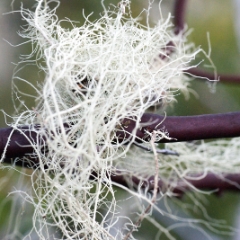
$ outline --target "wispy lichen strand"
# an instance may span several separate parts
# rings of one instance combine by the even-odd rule
[[[109,232],[113,224],[117,208],[114,191],[109,176],[119,168],[126,167],[129,175],[134,174],[144,177],[146,173],[150,174],[153,169],[149,163],[139,164],[140,157],[136,162],[130,156],[135,153],[131,145],[135,137],[118,142],[116,132],[123,131],[128,125],[122,125],[122,120],[128,118],[135,119],[137,128],[143,113],[151,106],[174,100],[174,96],[177,91],[188,93],[189,79],[182,73],[188,69],[191,61],[200,50],[191,52],[191,45],[187,44],[184,35],[175,35],[171,27],[170,16],[166,20],[162,19],[153,27],[140,24],[138,19],[132,17],[129,10],[129,3],[125,1],[126,5],[121,2],[119,6],[109,10],[105,6],[102,16],[94,22],[89,21],[87,17],[81,27],[74,27],[70,30],[63,28],[55,13],[60,1],[48,1],[38,0],[35,12],[22,9],[22,15],[28,24],[28,28],[22,32],[22,36],[31,40],[34,50],[30,57],[35,55],[45,63],[39,66],[45,73],[45,79],[39,94],[36,98],[37,106],[31,113],[31,124],[39,124],[36,132],[44,138],[46,144],[44,150],[42,146],[35,146],[41,172],[36,172],[37,178],[33,178],[33,184],[36,199],[31,199],[35,206],[34,227],[39,236],[43,237],[44,232],[48,226],[56,226],[64,237],[68,239],[114,239]],[[167,157],[160,159],[160,172],[164,177],[170,168],[175,169],[177,156],[171,158],[172,162],[161,164]],[[118,229],[115,238],[122,239],[124,231]],[[148,153],[143,155],[146,160],[152,159],[154,165],[154,156]],[[171,55],[167,53],[166,46],[172,42],[172,48]],[[56,3],[55,8],[50,9],[49,3]],[[137,194],[140,198],[147,199],[145,195]],[[121,163],[129,161],[126,165]],[[24,123],[20,118],[18,121]]]

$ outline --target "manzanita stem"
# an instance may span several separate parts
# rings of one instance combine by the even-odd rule
[[[209,72],[206,71],[198,68],[192,68],[187,70],[186,69],[185,73],[189,74],[193,76],[194,76],[194,78],[204,79],[215,80],[219,80],[220,82],[233,83],[240,83],[240,75],[224,74],[217,74]]]
[[[149,140],[149,133],[156,131],[165,132],[169,138],[163,138],[158,142],[175,142],[196,140],[203,139],[219,138],[236,137],[240,136],[240,112],[233,112],[235,113],[214,114],[194,116],[166,117],[155,114],[146,113],[142,116],[140,124],[136,127],[136,122],[132,119],[124,119],[122,122],[122,130],[119,130],[116,134],[118,141],[122,141],[132,137],[138,142],[145,140]],[[31,154],[35,151],[32,146],[35,144],[44,144],[44,138],[36,133],[31,126],[21,126],[21,131],[10,128],[0,129],[0,154],[5,154],[5,162],[12,158],[22,157]],[[66,125],[66,132],[70,126]],[[40,126],[34,126],[35,128]],[[6,145],[9,140],[9,143]]]
[[[176,0],[175,3],[173,13],[174,17],[173,21],[175,28],[175,34],[179,34],[184,28],[185,22],[185,17],[187,2],[187,0]]]
[[[220,175],[209,172],[201,177],[201,175],[192,175],[191,177],[182,179],[177,182],[166,182],[160,179],[159,178],[158,185],[159,191],[165,191],[170,187],[173,194],[177,197],[182,197],[182,195],[188,191],[192,191],[195,188],[200,190],[213,191],[217,194],[219,194],[226,190],[229,191],[240,191],[240,174],[222,174]],[[116,175],[112,174],[110,177],[112,181],[122,185],[126,187],[132,187],[138,189],[139,185],[143,188],[147,188],[150,192],[154,187],[154,176],[149,177],[147,180],[141,180],[137,177],[133,176],[128,176],[123,173],[118,172]]]
[[[142,116],[141,122],[136,132],[136,141],[140,142],[149,138],[149,133],[159,130],[167,133],[169,138],[163,138],[159,141],[164,143],[169,142],[173,142],[188,141],[204,139],[236,137],[240,136],[240,112],[236,112],[232,113],[218,114],[201,115],[195,116],[165,117],[154,114],[147,113]],[[126,132],[119,132],[119,138],[124,138],[131,136],[134,131],[136,123],[134,120],[128,119],[124,119],[123,124],[124,130],[127,131],[128,135],[126,135]]]
[[[36,133],[36,129],[40,127],[37,125],[33,126],[29,126],[22,126],[17,129],[11,127],[0,129],[0,159],[4,156],[3,163],[14,164],[22,167],[33,168],[37,167],[39,163],[38,159],[34,155],[35,151],[33,146],[38,144],[42,147],[45,143],[44,138]],[[26,157],[23,161],[22,157]],[[16,161],[13,159],[19,159]]]
[[[6,155],[4,155],[8,158],[12,158],[21,157],[27,154],[29,154],[33,153],[33,148],[31,144],[31,142],[33,142],[37,143],[37,135],[35,131],[30,127],[32,126],[24,126],[20,127],[21,131],[15,129],[11,127],[0,129],[0,152],[1,156],[6,150]]]

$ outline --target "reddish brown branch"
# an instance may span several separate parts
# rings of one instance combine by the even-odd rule
[[[30,140],[32,140],[36,142],[37,136],[36,132],[32,131],[32,130],[30,126],[22,126],[21,128],[21,132],[10,127],[8,128],[0,129],[0,150],[1,156],[3,152],[9,137],[10,135],[10,140],[6,149],[6,155],[8,158],[12,158],[21,157],[27,154],[33,153],[33,149],[31,145],[30,144]]]
[[[220,82],[233,83],[240,83],[240,75],[222,74],[216,74],[209,72],[206,71],[198,68],[192,68],[190,69],[185,71],[185,73],[189,74],[197,78],[198,77],[202,79],[216,80],[220,80]]]
[[[193,177],[199,178],[195,180],[183,179],[175,183],[171,182],[165,182],[159,179],[158,183],[159,191],[165,191],[170,187],[172,192],[177,197],[182,197],[182,195],[188,191],[192,191],[195,188],[202,190],[211,191],[215,191],[216,194],[220,194],[224,191],[240,191],[240,174],[223,174],[220,176],[213,173],[209,173],[204,176],[201,179],[199,175],[190,176]],[[115,175],[111,175],[111,180],[123,186],[137,189],[140,185],[142,189],[143,188],[147,188],[150,192],[154,186],[153,176],[148,178],[147,180],[143,181],[136,177],[130,177],[119,172]]]
[[[149,136],[148,132],[156,130],[166,131],[171,139],[163,139],[159,142],[168,142],[187,141],[203,139],[218,138],[236,137],[240,136],[240,112],[236,112],[234,113],[216,114],[193,116],[169,117],[163,118],[165,117],[159,115],[146,113],[142,117],[140,125],[135,134],[136,126],[136,122],[132,119],[124,119],[122,122],[122,127],[124,130],[117,131],[118,141],[123,141],[130,137],[136,137],[136,141],[140,142],[143,140],[148,140]],[[36,144],[44,144],[43,136],[39,136],[28,126],[24,126],[20,129],[25,133],[23,134],[17,130],[10,128],[0,129],[0,153],[3,154],[6,144],[11,133],[13,132],[6,150],[5,156],[6,158],[5,162],[9,161],[7,159],[20,157],[34,153],[34,148],[30,145],[30,141]],[[66,126],[66,131],[68,130]]]
[[[173,21],[174,25],[174,32],[176,35],[180,33],[180,32],[184,30],[185,20],[185,16],[186,6],[187,0],[176,0],[175,3],[174,7],[174,11],[173,15],[174,15]],[[162,47],[162,52],[159,56],[161,59],[165,59],[166,58],[174,52],[176,47],[174,43],[171,41],[163,48]]]
[[[149,135],[146,133],[156,130],[166,131],[171,139],[163,139],[159,142],[172,142],[187,141],[203,139],[236,137],[240,135],[240,112],[234,112],[236,113],[215,114],[192,116],[170,117],[166,117],[166,119],[162,116],[154,114],[144,114],[141,120],[141,125],[136,132],[136,136],[139,141],[146,139]],[[133,120],[129,120],[125,119],[123,122],[124,129],[130,134],[134,131],[135,127],[135,123]],[[126,134],[124,136],[123,132],[119,132],[119,138],[123,138]]]
[[[175,30],[175,34],[179,34],[184,28],[185,24],[185,17],[187,2],[187,0],[176,0],[175,2],[173,16],[174,14],[173,24],[174,22]]]

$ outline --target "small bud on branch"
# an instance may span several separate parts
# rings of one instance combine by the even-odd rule
[[[193,68],[192,68],[185,71],[184,72],[193,76],[196,78],[214,80],[218,79],[222,82],[231,83],[240,83],[240,75],[224,74],[217,74],[206,71],[197,67]],[[187,5],[187,0],[176,0],[175,3],[173,11],[174,19],[173,18],[173,23],[175,27],[175,34],[179,34],[180,32],[184,30],[185,24],[186,9]],[[169,44],[172,45],[172,43]]]

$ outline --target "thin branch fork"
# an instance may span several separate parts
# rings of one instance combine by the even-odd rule
[[[232,84],[240,83],[240,75],[224,74],[217,74],[206,71],[197,67],[189,69],[187,71],[186,69],[185,73],[199,79],[220,80],[220,82],[229,83],[234,83]],[[173,12],[174,17],[173,21],[174,27],[174,33],[177,35],[184,31],[185,25],[185,20],[187,4],[187,0],[175,0],[175,2]],[[171,45],[174,43],[170,43],[167,45]]]

